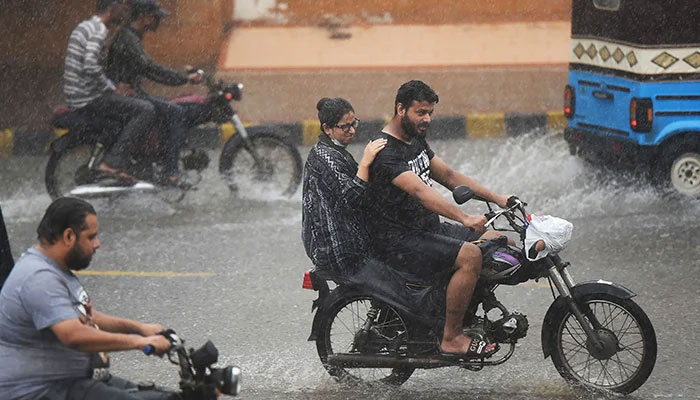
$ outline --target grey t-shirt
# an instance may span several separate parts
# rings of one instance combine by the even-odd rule
[[[57,264],[34,248],[30,248],[17,262],[0,292],[0,399],[12,399],[36,392],[46,390],[66,379],[91,377],[90,354],[67,348],[58,339],[49,327],[67,319],[79,318],[85,314],[89,301],[87,293],[76,276],[72,273],[63,271]]]

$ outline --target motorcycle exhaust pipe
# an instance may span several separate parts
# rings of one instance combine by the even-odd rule
[[[486,366],[494,366],[502,364],[508,360],[513,354],[515,350],[515,344],[513,341],[503,356],[497,359],[481,360],[468,360],[446,359],[438,355],[432,355],[420,357],[399,357],[391,355],[386,355],[347,353],[332,354],[328,355],[327,361],[328,365],[346,368],[397,368],[406,367],[424,369],[438,368],[449,366],[457,366],[465,368],[478,370]]]
[[[332,354],[328,356],[327,363],[332,366],[347,368],[400,368],[405,367],[427,369],[458,365],[459,361],[448,360],[437,357],[413,357],[399,358],[389,355],[340,354]]]

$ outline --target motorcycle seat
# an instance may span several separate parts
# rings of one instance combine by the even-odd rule
[[[376,259],[371,258],[354,275],[348,276],[343,284],[357,289],[365,293],[370,293],[375,297],[422,320],[435,322],[444,320],[444,295],[446,287],[439,279],[435,282],[425,282],[411,274],[399,271]]]
[[[116,121],[111,120],[107,118],[98,118],[94,115],[84,108],[73,110],[63,104],[55,108],[51,121],[52,126],[59,129],[67,129],[74,134],[96,134],[101,137],[104,133],[112,132],[121,128],[121,125]]]
[[[61,129],[70,129],[80,125],[86,125],[89,121],[81,110],[72,110],[68,107],[64,105],[55,107],[51,122],[52,126]]]

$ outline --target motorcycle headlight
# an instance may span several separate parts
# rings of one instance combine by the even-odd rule
[[[228,366],[222,369],[213,369],[211,375],[215,382],[218,389],[224,394],[232,396],[236,396],[240,393],[241,385],[241,371],[238,367],[232,366]]]

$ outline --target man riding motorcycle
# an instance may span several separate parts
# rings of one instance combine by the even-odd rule
[[[413,80],[403,84],[398,90],[395,101],[395,115],[385,127],[370,138],[387,140],[387,145],[377,156],[370,169],[369,200],[369,231],[375,251],[382,261],[394,268],[427,281],[446,274],[452,274],[447,286],[445,322],[440,349],[445,357],[472,359],[488,357],[499,349],[494,345],[488,345],[479,339],[467,337],[463,331],[463,319],[482,269],[482,250],[471,241],[500,237],[499,232],[485,232],[486,217],[469,215],[445,200],[432,186],[434,181],[451,190],[460,185],[467,184],[481,196],[505,208],[510,197],[489,190],[471,178],[454,170],[432,151],[426,140],[432,114],[439,99],[435,91],[423,82]],[[440,216],[459,222],[458,224],[441,223]]]
[[[161,325],[140,322],[108,315],[95,310],[88,294],[74,272],[87,268],[95,252],[100,246],[98,221],[94,208],[83,200],[63,196],[52,203],[47,209],[37,229],[39,242],[22,256],[10,273],[0,292],[0,398],[10,400],[75,400],[79,399],[132,400],[141,398],[158,399],[179,399],[176,393],[161,390],[136,392],[137,385],[109,374],[109,359],[105,352],[115,351],[152,349],[161,356],[171,347],[170,341],[160,334],[164,329]]]
[[[185,120],[186,116],[183,108],[162,98],[150,95],[143,90],[141,83],[143,78],[171,86],[179,86],[188,83],[198,83],[203,78],[197,73],[190,72],[193,67],[185,67],[183,72],[160,65],[150,58],[143,48],[142,39],[146,32],[157,30],[162,18],[170,14],[161,8],[156,0],[132,0],[131,24],[117,33],[109,49],[106,65],[106,73],[113,81],[128,85],[132,90],[132,96],[148,101],[154,106],[159,121],[167,134],[161,136],[165,150],[165,162],[163,174],[158,183],[187,189],[192,186],[180,177],[178,164],[180,151],[185,141],[187,132]]]
[[[149,102],[125,95],[124,85],[115,84],[105,74],[103,67],[105,52],[105,46],[110,29],[119,26],[128,18],[130,8],[128,0],[96,0],[96,15],[80,23],[71,33],[66,52],[64,78],[64,93],[68,107],[74,112],[81,114],[89,119],[111,118],[120,121],[124,126],[115,143],[106,153],[102,162],[98,167],[104,176],[116,178],[119,182],[130,183],[135,180],[123,171],[134,138],[151,125],[155,117],[154,108]]]

